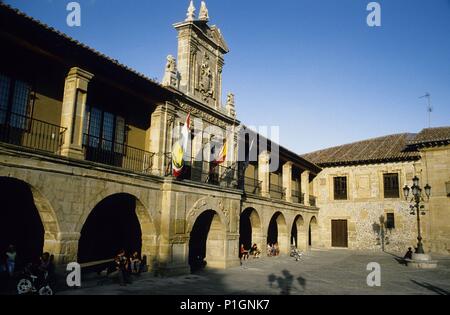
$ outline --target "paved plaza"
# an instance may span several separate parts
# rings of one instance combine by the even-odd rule
[[[100,285],[98,279],[92,279],[83,283],[83,288],[58,292],[62,295],[184,295],[314,295],[332,295],[336,294],[353,295],[361,294],[366,295],[395,295],[399,294],[416,295],[450,295],[450,257],[432,256],[439,259],[439,268],[434,270],[417,270],[409,268],[399,263],[394,255],[383,253],[356,252],[341,250],[334,251],[314,251],[307,253],[303,260],[298,262],[289,257],[263,258],[259,260],[251,260],[240,267],[223,270],[206,271],[199,274],[167,278],[154,277],[150,274],[144,275],[137,279],[130,285],[122,287],[111,281]],[[381,266],[381,287],[369,287],[366,280],[369,273],[366,266],[372,262],[378,262]]]

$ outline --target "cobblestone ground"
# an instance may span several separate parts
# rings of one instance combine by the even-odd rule
[[[280,294],[303,295],[328,295],[335,294],[354,295],[358,294],[367,295],[379,295],[383,294],[394,295],[400,294],[415,295],[450,295],[450,257],[444,257],[432,256],[440,260],[440,268],[433,270],[417,270],[406,267],[398,262],[393,255],[381,253],[369,253],[345,251],[313,251],[307,254],[302,261],[298,262],[289,257],[265,258],[247,262],[243,266],[225,270],[204,272],[200,274],[168,278],[157,278],[150,275],[144,275],[137,279],[130,285],[123,287],[111,282],[100,285],[96,279],[91,280],[83,284],[83,288],[64,291],[57,294],[68,295],[78,295],[82,294],[97,295],[111,294],[116,295],[185,295],[276,295]],[[378,262],[381,266],[381,287],[372,288],[367,285],[366,278],[370,272],[365,269],[370,262]]]

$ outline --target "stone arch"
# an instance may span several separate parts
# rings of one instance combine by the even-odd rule
[[[316,216],[313,216],[310,221],[309,223],[308,238],[308,243],[309,247],[317,247],[319,243],[319,229],[318,222]]]
[[[225,209],[223,201],[211,196],[212,197],[206,197],[198,200],[188,212],[187,215],[187,234],[191,233],[195,223],[199,216],[204,212],[209,210],[213,210],[215,211],[226,228],[227,233],[228,232],[229,222],[229,210]]]
[[[124,187],[121,187],[120,191],[106,190],[98,194],[94,195],[96,197],[89,199],[87,206],[88,210],[84,212],[77,227],[77,230],[83,238],[82,232],[91,217],[95,215],[94,211],[106,201],[112,198],[117,198],[120,196],[128,198],[134,201],[134,204],[128,207],[128,210],[133,209],[134,213],[129,213],[129,215],[135,215],[139,228],[138,233],[140,236],[140,245],[137,251],[143,256],[145,255],[151,266],[156,259],[158,248],[158,234],[157,229],[151,214],[147,207],[145,205],[142,199],[136,196],[135,191],[125,189]]]
[[[198,213],[194,218],[192,225],[188,228],[189,234],[189,263],[192,272],[194,272],[205,267],[220,268],[226,268],[227,238],[227,230],[222,218],[217,211],[209,209]]]
[[[250,249],[253,244],[256,244],[261,251],[266,245],[263,236],[262,222],[261,217],[256,209],[252,207],[248,207],[242,212],[240,216],[239,231],[240,234],[239,247],[242,243],[246,249]]]
[[[25,198],[28,190],[32,200],[31,200],[42,225],[43,231],[43,243],[41,251],[50,253],[54,255],[57,262],[61,261],[60,260],[61,249],[57,246],[61,233],[59,221],[55,211],[50,202],[42,192],[42,190],[27,181],[20,178],[12,177],[4,177],[0,177],[0,182],[3,182],[8,188],[12,187],[24,190],[21,195],[21,200]],[[21,219],[26,220],[26,217]],[[15,193],[14,191],[9,193]]]
[[[305,224],[304,219],[302,215],[297,215],[294,220],[292,225],[291,234],[291,244],[297,248],[301,250],[306,250],[307,248],[307,238]]]
[[[267,243],[278,243],[281,254],[285,254],[289,253],[289,237],[288,228],[284,214],[279,211],[273,214],[270,221],[269,225],[267,229]]]

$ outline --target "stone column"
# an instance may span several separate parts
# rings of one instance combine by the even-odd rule
[[[261,196],[269,198],[270,196],[270,153],[266,151],[265,151],[261,153],[260,154],[258,158],[258,178],[261,183]]]
[[[171,144],[172,132],[175,113],[174,106],[169,103],[158,104],[156,109],[151,116],[151,125],[146,134],[146,150],[154,153],[152,173],[156,175],[164,176],[167,165],[166,161],[165,154],[172,152]]]
[[[93,78],[93,74],[76,67],[70,69],[68,76],[66,77],[61,118],[61,126],[67,129],[64,135],[64,142],[61,149],[61,155],[68,157],[79,159],[84,159],[84,155],[82,146],[83,136],[83,128],[87,95],[89,81]]]
[[[57,238],[55,239],[45,239],[44,244],[44,252],[47,252],[55,256],[55,263],[58,265],[68,264],[68,263],[77,261],[78,248],[78,244],[80,237],[80,233],[58,233]]]
[[[304,198],[304,204],[308,206],[310,205],[310,201],[309,198],[310,194],[309,187],[310,189],[309,181],[310,175],[310,171],[304,171],[301,175],[301,193],[303,194]]]
[[[283,175],[282,173],[283,188],[285,189],[286,197],[286,201],[290,202],[294,201],[292,199],[292,166],[293,166],[292,162],[288,162],[283,165]]]

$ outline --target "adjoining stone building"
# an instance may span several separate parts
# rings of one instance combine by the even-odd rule
[[[417,216],[411,215],[410,204],[403,195],[403,187],[408,184],[411,188],[413,176],[419,176],[423,188],[428,183],[433,188],[430,200],[426,202],[421,225],[423,233],[425,250],[437,253],[450,254],[450,127],[425,129],[418,134],[397,134],[340,146],[311,153],[302,156],[320,165],[324,170],[314,179],[314,190],[320,210],[319,221],[321,241],[320,246],[326,248],[343,248],[367,250],[380,250],[384,248],[387,252],[404,253],[408,247],[415,247],[417,243]]]
[[[1,210],[0,243],[1,251],[10,243],[16,244],[21,262],[34,259],[44,250],[54,254],[58,263],[78,261],[83,263],[111,259],[120,247],[147,255],[151,268],[163,274],[183,273],[205,258],[209,267],[225,268],[239,264],[238,253],[239,244],[244,242],[247,248],[254,242],[265,252],[267,242],[279,242],[282,253],[287,254],[291,243],[306,250],[318,240],[317,209],[314,198],[310,193],[313,179],[321,170],[318,166],[280,146],[277,168],[269,168],[277,144],[240,127],[232,94],[228,95],[226,105],[222,105],[222,70],[225,55],[229,50],[219,29],[208,24],[209,15],[204,4],[197,19],[191,6],[186,20],[174,25],[179,35],[178,59],[168,56],[163,84],[158,83],[83,44],[4,4],[0,4],[0,40],[2,44],[2,57],[0,61],[0,206]],[[228,145],[232,149],[225,164],[213,167],[205,154],[187,161],[183,179],[173,178],[171,170],[171,150],[178,130],[184,123],[189,113],[193,122],[202,121],[202,127],[193,129],[190,144],[193,151],[200,152],[211,143],[213,127],[221,131],[231,130]],[[239,150],[249,150],[256,137],[257,159],[238,161],[238,146],[242,133],[245,137]],[[267,148],[259,145],[267,141]]]

